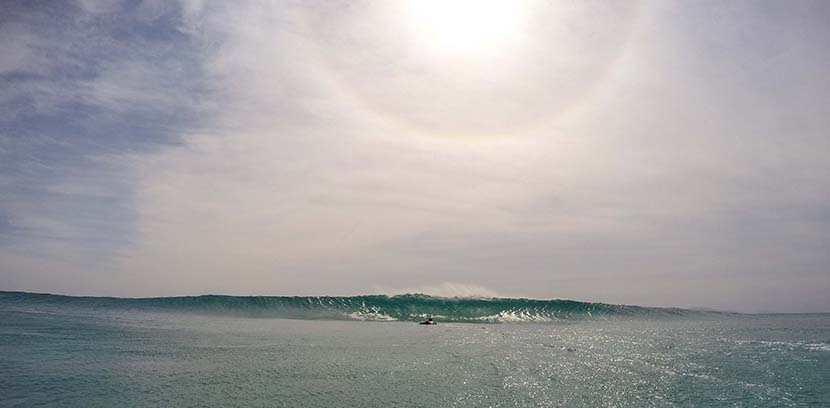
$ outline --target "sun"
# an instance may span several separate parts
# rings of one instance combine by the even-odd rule
[[[462,56],[485,52],[496,47],[502,47],[515,39],[521,32],[524,20],[525,2],[516,0],[414,0],[406,3],[404,10],[404,23],[409,30],[414,42],[432,51],[451,55]]]
[[[419,135],[460,139],[516,137],[527,133],[587,99],[612,69],[626,43],[639,7],[637,2],[513,0],[390,0],[386,1],[323,2],[323,8],[308,17],[309,26],[314,28],[320,59],[331,82],[343,96],[374,117]]]

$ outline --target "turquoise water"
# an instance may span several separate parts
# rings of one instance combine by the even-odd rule
[[[0,301],[18,307],[25,305],[45,310],[57,308],[81,308],[108,311],[128,310],[159,311],[252,317],[278,317],[311,320],[337,320],[420,321],[427,317],[433,317],[445,322],[501,323],[508,322],[547,322],[591,318],[612,318],[628,316],[642,317],[701,316],[707,313],[680,309],[654,308],[561,300],[544,300],[501,298],[447,298],[416,294],[392,296],[374,295],[343,297],[321,296],[225,296],[213,295],[178,297],[146,298],[78,297],[17,292],[0,292]]]
[[[690,407],[713,406],[735,407],[830,406],[830,315],[740,315],[626,307],[574,302],[536,302],[524,300],[451,300],[419,296],[395,298],[367,297],[346,308],[332,298],[197,298],[135,300],[61,297],[0,292],[0,406],[105,406],[422,407]],[[441,323],[436,326],[420,326],[409,321],[421,315],[444,315],[467,323]],[[274,299],[311,304],[308,308],[286,307]],[[314,305],[316,299],[329,306]]]

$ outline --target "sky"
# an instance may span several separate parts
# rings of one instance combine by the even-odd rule
[[[422,292],[445,296],[509,296],[762,312],[830,312],[830,2],[822,1],[472,1],[255,1],[147,0],[13,1],[0,2],[0,290],[119,296],[161,296],[215,293],[245,295],[339,295]]]

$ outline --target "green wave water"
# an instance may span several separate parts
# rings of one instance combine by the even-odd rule
[[[0,303],[19,305],[106,309],[131,309],[245,316],[305,319],[390,321],[417,321],[430,317],[443,322],[513,323],[530,322],[547,322],[580,319],[598,319],[620,317],[661,317],[682,316],[705,313],[675,308],[660,308],[585,302],[569,300],[541,300],[521,298],[483,298],[439,297],[422,294],[341,296],[237,296],[215,295],[142,298],[84,297],[19,292],[0,292]]]

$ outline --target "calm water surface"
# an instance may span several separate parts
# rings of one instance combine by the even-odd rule
[[[0,406],[142,407],[147,406],[290,407],[734,407],[830,407],[830,315],[780,315],[709,318],[587,320],[544,324],[441,324],[431,327],[401,322],[316,321],[234,317],[123,310],[106,311],[77,308],[43,308],[0,304]]]

